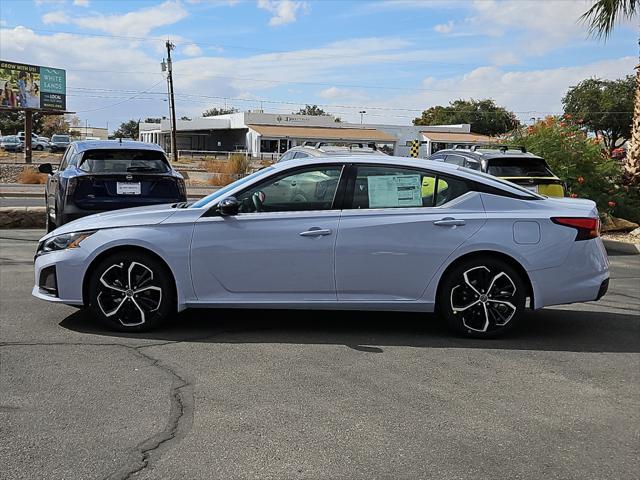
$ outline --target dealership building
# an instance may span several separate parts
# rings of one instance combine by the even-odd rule
[[[255,157],[278,156],[290,148],[307,143],[358,144],[373,146],[385,152],[400,156],[407,156],[414,141],[420,141],[419,157],[424,158],[438,150],[456,145],[467,145],[492,142],[490,137],[471,133],[470,124],[431,126],[410,126],[375,124],[354,124],[339,122],[331,115],[314,116],[295,114],[279,114],[265,113],[259,110],[235,113],[211,117],[202,117],[191,120],[178,120],[176,126],[177,150],[182,153],[245,151]],[[157,143],[169,152],[171,148],[170,121],[163,118],[160,123],[140,123],[139,139],[146,142]]]

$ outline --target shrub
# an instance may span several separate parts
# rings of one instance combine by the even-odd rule
[[[205,167],[208,172],[214,173],[217,175],[210,179],[208,183],[214,186],[224,186],[244,176],[249,173],[250,165],[251,162],[249,157],[239,153],[235,153],[230,155],[229,159],[225,160],[207,160],[205,163]]]
[[[579,124],[566,117],[548,117],[513,137],[512,144],[525,146],[528,151],[544,158],[555,174],[566,182],[568,187],[568,195],[578,197],[592,199],[597,203],[600,212],[606,212],[631,220],[638,217],[640,212],[636,211],[634,215],[629,211],[633,204],[640,203],[639,193],[620,187],[621,173],[620,164],[604,153],[598,140],[587,136]],[[610,202],[616,205],[611,207]]]
[[[19,173],[17,177],[18,183],[27,184],[46,184],[47,180],[47,175],[39,173],[34,169],[29,167],[25,167],[22,172]]]

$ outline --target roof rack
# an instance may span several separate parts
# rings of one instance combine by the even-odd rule
[[[480,149],[489,149],[493,150],[497,149],[503,152],[505,152],[510,149],[519,149],[523,153],[527,153],[526,147],[522,146],[497,145],[494,144],[481,144],[477,145],[473,145],[470,150],[474,152],[477,150]]]

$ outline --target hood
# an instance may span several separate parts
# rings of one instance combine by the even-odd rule
[[[103,229],[110,228],[127,227],[159,224],[174,214],[177,210],[170,206],[174,204],[164,204],[160,205],[154,205],[117,210],[90,215],[74,221],[65,224],[43,237],[45,239],[56,235],[80,231]]]

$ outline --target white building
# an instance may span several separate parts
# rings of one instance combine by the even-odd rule
[[[383,151],[401,156],[409,156],[409,150],[413,140],[421,141],[420,157],[425,157],[437,150],[459,144],[485,143],[491,141],[489,137],[471,134],[469,124],[441,126],[362,125],[339,122],[332,115],[314,116],[295,114],[272,114],[261,111],[249,111],[210,117],[202,117],[191,120],[178,120],[176,126],[177,150],[181,152],[246,151],[257,158],[266,154],[277,156],[292,147],[307,142],[315,143],[350,144],[358,143],[375,146]],[[160,123],[140,123],[139,140],[161,145],[166,151],[170,151],[170,121],[164,118]]]

